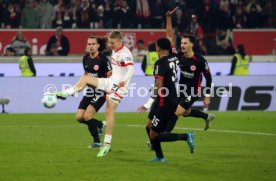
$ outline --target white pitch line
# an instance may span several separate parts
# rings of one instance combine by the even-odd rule
[[[272,133],[255,132],[243,131],[226,130],[220,130],[212,129],[208,129],[207,133],[208,132],[213,132],[228,133],[246,134],[253,135],[259,135],[272,136],[276,136],[276,134]],[[202,129],[196,128],[189,128],[175,127],[175,129],[184,130],[193,130],[206,132]],[[125,126],[134,127],[145,127],[143,124],[143,126],[141,125],[127,125]]]
[[[243,131],[228,130],[224,130],[208,129],[207,133],[208,132],[212,132],[225,133],[233,133],[240,134],[255,135],[272,136],[276,136],[276,134],[272,133],[255,132]],[[81,127],[84,125],[0,125],[0,128],[6,128],[21,127],[28,128],[45,127]],[[146,125],[125,124],[116,124],[116,126],[136,127],[146,127],[144,126]],[[175,129],[182,130],[190,130],[201,131],[206,132],[202,129],[196,128],[191,128],[175,127]]]

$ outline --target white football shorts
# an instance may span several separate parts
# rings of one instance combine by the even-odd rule
[[[98,87],[96,88],[103,90],[107,93],[107,98],[117,103],[120,103],[121,99],[127,95],[128,93],[128,89],[124,87],[120,87],[118,86],[118,82],[115,81],[111,78],[98,78]]]

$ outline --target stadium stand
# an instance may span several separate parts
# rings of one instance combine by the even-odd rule
[[[61,25],[64,29],[87,28],[95,29],[100,28],[108,29],[115,28],[141,29],[150,28],[164,28],[165,22],[165,12],[173,7],[178,6],[179,8],[173,18],[173,23],[177,35],[188,32],[194,34],[198,41],[197,49],[203,54],[208,55],[227,54],[227,52],[221,50],[221,44],[218,43],[219,40],[228,46],[232,47],[231,31],[235,28],[241,29],[248,28],[276,28],[276,16],[275,1],[271,0],[202,0],[196,1],[180,0],[176,1],[170,0],[116,0],[114,1],[106,0],[14,0],[0,0],[0,22],[1,28],[24,28],[26,23],[25,21],[26,17],[31,15],[34,22],[37,18],[39,23],[28,22],[33,25],[28,28],[55,28]],[[225,37],[231,37],[225,43]],[[31,3],[32,7],[29,7]]]

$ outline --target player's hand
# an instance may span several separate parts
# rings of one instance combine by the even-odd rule
[[[167,17],[171,17],[176,11],[178,8],[177,6],[176,8],[175,8],[171,11],[167,11],[166,15]]]
[[[142,106],[140,106],[137,110],[137,112],[146,112],[148,109],[146,107]]]
[[[124,87],[126,82],[125,81],[121,81],[118,86],[120,87]]]
[[[106,73],[107,77],[111,77],[112,75],[112,71],[109,71]]]
[[[208,108],[211,102],[210,99],[210,97],[206,97],[205,95],[203,102],[204,104],[204,108]]]

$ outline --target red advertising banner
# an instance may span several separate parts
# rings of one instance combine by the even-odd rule
[[[270,29],[272,30],[234,30],[233,32],[234,46],[236,47],[237,44],[243,44],[245,47],[247,53],[251,55],[268,55],[275,54],[276,52],[276,32],[275,28],[274,30]]]
[[[46,48],[48,40],[51,36],[55,34],[55,30],[0,30],[0,55],[2,55],[11,42],[18,31],[22,31],[24,36],[30,44],[34,55],[44,55]],[[79,55],[85,53],[86,42],[89,35],[93,33],[93,34],[101,36],[106,36],[111,30],[64,30],[64,35],[69,39],[70,45],[70,55]],[[165,31],[163,30],[158,31],[154,30],[120,30],[124,35],[124,41],[125,45],[131,49],[135,47],[137,41],[141,39],[145,42],[146,48],[149,43],[154,42],[159,38],[165,36]]]

